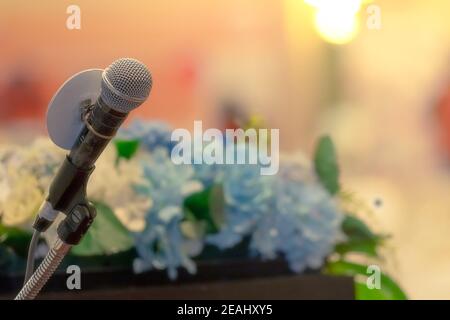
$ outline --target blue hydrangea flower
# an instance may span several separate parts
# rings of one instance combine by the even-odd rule
[[[272,259],[279,253],[283,254],[287,260],[291,269],[296,272],[302,272],[307,268],[318,269],[323,263],[325,258],[332,252],[337,241],[342,237],[340,227],[343,216],[336,202],[318,182],[305,176],[305,169],[297,165],[287,164],[281,167],[273,187],[274,193],[273,210],[262,217],[252,236],[251,248],[265,258]]]
[[[272,195],[272,183],[273,177],[269,176],[262,176],[260,172],[260,165],[256,164],[235,164],[233,165],[222,165],[222,180],[225,204],[225,224],[222,228],[219,233],[212,235],[207,238],[207,242],[215,245],[222,249],[229,248],[239,243],[243,238],[252,232],[256,224],[265,213],[269,211]],[[242,144],[236,146],[236,155],[248,152],[255,147],[251,145]],[[231,145],[226,148],[232,148],[235,146]]]
[[[146,217],[146,228],[141,232],[135,234],[135,244],[139,256],[133,263],[134,271],[138,273],[153,269],[167,269],[170,279],[176,279],[178,267],[184,267],[191,273],[196,273],[196,268],[195,264],[190,257],[197,253],[199,245],[200,239],[186,239],[181,230],[181,221],[183,217],[183,200],[188,194],[200,190],[201,184],[193,179],[193,170],[188,166],[177,166],[173,164],[166,149],[157,147],[148,161],[143,162],[146,183],[136,186],[137,191],[152,198],[153,204]]]
[[[148,121],[136,119],[126,128],[119,130],[119,138],[126,139],[140,139],[141,145],[149,151],[153,151],[157,148],[161,147],[166,149],[170,152],[174,146],[175,146],[176,142],[171,141],[172,128],[166,123],[161,121]]]
[[[192,166],[194,170],[194,174],[195,178],[202,182],[203,186],[207,188],[211,186],[215,183],[220,181],[222,174],[222,170],[224,165],[214,163],[212,164],[207,164],[203,161],[199,164],[194,164],[194,160],[197,155],[203,157],[203,151],[206,146],[207,145],[203,145],[203,149],[201,148],[194,147],[192,153]]]
[[[213,164],[174,165],[170,158],[174,142],[170,141],[171,130],[165,123],[136,121],[120,135],[125,138],[140,139],[145,148],[152,153],[151,160],[143,164],[147,183],[138,186],[137,190],[153,198],[153,206],[147,214],[145,230],[135,236],[137,249],[139,256],[134,262],[135,271],[140,272],[154,268],[159,269],[167,268],[170,278],[175,279],[178,267],[184,267],[190,272],[195,272],[195,265],[191,258],[195,250],[188,248],[199,247],[200,240],[187,239],[181,230],[183,211],[182,205],[186,195],[196,188],[208,187],[217,182],[222,184],[225,202],[224,207],[225,221],[219,232],[206,238],[206,242],[223,249],[235,246],[247,236],[251,238],[250,249],[255,253],[266,259],[272,259],[280,255],[285,257],[293,271],[301,272],[308,268],[319,268],[341,238],[340,227],[343,215],[335,201],[315,178],[311,170],[298,162],[282,161],[278,174],[274,176],[261,176],[261,165],[245,164],[225,165]],[[232,147],[236,157],[254,150],[256,146],[243,144],[224,146],[225,151]],[[203,151],[194,149],[192,156]]]

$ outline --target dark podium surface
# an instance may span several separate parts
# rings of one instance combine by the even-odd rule
[[[351,278],[335,277],[331,277],[316,275],[287,276],[270,278],[261,278],[245,280],[236,280],[225,282],[214,282],[177,285],[114,288],[97,290],[84,290],[47,293],[41,295],[38,299],[160,299],[271,299],[353,299],[354,295],[353,290],[353,281]]]
[[[86,270],[82,268],[81,283],[81,290],[67,290],[66,285],[66,280],[69,275],[61,270],[51,278],[49,282],[37,299],[185,299],[343,299],[347,300],[354,299],[354,286],[352,277],[340,277],[328,276],[315,272],[309,272],[305,274],[293,274],[283,261],[266,261],[238,260],[236,261],[211,261],[198,263],[198,271],[196,275],[190,275],[182,271],[175,282],[168,280],[166,273],[162,271],[153,271],[137,275],[133,274],[131,270]],[[20,289],[22,279],[21,274],[14,277],[6,277],[0,276],[0,299],[12,299]]]

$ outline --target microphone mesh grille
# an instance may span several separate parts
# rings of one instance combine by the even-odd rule
[[[144,64],[137,60],[129,58],[123,58],[115,61],[108,67],[104,70],[103,75],[101,97],[104,102],[113,109],[120,112],[127,113],[142,104],[148,98],[152,85],[152,79],[151,74]]]

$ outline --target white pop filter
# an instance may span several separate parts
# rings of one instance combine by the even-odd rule
[[[47,116],[47,128],[50,138],[55,144],[64,149],[70,150],[75,142],[84,125],[82,118],[83,108],[90,104],[94,104],[100,95],[103,69],[89,69],[76,74],[70,78],[60,87],[51,100],[48,107]]]

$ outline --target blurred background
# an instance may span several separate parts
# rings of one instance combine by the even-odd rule
[[[234,119],[255,116],[264,121],[267,127],[280,129],[281,151],[302,150],[309,155],[319,134],[329,133],[337,146],[344,188],[353,191],[371,207],[370,224],[375,228],[392,234],[383,268],[397,280],[411,298],[450,298],[450,196],[450,20],[450,1],[444,0],[305,1],[301,0],[155,1],[41,1],[0,1],[0,143],[13,142],[24,143],[38,134],[46,135],[45,116],[47,105],[57,88],[71,75],[87,68],[103,68],[119,57],[135,57],[150,67],[155,78],[150,100],[130,116],[165,120],[174,126],[192,129],[194,120],[204,120],[204,127],[222,127]],[[66,8],[73,3],[81,8],[81,30],[68,30]]]

